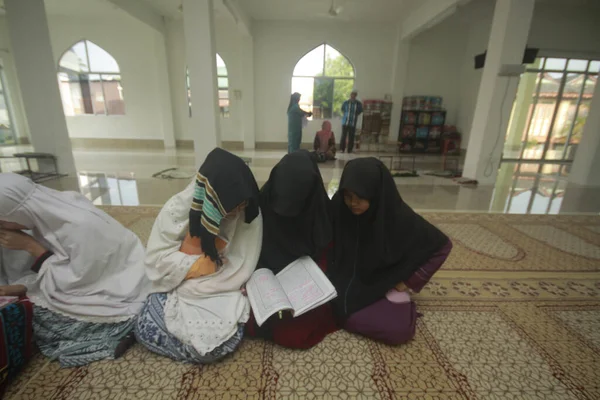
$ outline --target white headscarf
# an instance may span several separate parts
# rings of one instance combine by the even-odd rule
[[[189,212],[194,193],[194,181],[185,190],[171,198],[162,209],[155,222],[148,242],[146,261],[147,272],[156,292],[168,292],[168,297],[165,307],[165,322],[168,330],[182,342],[191,345],[202,355],[209,353],[233,336],[238,328],[238,324],[248,322],[250,308],[248,300],[241,292],[241,287],[247,282],[257,265],[262,243],[262,217],[260,213],[250,224],[246,223],[243,215],[221,222],[221,235],[227,236],[228,245],[224,256],[226,261],[216,273],[196,279],[184,280],[186,275],[199,256],[188,255],[178,251],[188,231],[189,223]]]
[[[33,237],[54,254],[45,261],[33,282],[30,275],[24,277],[22,282],[28,287],[28,294],[35,304],[79,320],[97,322],[110,322],[126,320],[138,314],[148,294],[150,284],[145,274],[143,261],[144,251],[142,244],[135,235],[105,213],[95,208],[89,200],[76,192],[59,192],[36,184],[21,175],[2,173],[0,177],[0,220],[17,223],[33,231]]]

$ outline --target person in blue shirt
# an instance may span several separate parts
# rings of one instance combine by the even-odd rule
[[[306,112],[299,107],[299,103],[301,94],[296,92],[291,95],[290,102],[287,110],[288,120],[288,153],[292,153],[300,149],[302,137],[302,121],[305,116],[311,117],[313,112]]]
[[[353,89],[350,99],[345,101],[342,106],[343,117],[342,120],[342,133],[340,147],[343,154],[346,149],[346,141],[348,137],[348,153],[352,153],[354,145],[356,126],[359,115],[361,115],[363,111],[362,103],[357,98],[357,91]]]

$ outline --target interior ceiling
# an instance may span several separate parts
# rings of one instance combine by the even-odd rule
[[[90,17],[103,17],[114,16],[116,11],[118,10],[118,7],[106,0],[44,0],[47,13],[51,15],[77,16]]]
[[[46,8],[48,14],[53,15],[79,16],[90,17],[102,17],[115,16],[115,12],[122,12],[119,7],[107,0],[44,0]],[[157,13],[164,16],[176,19],[183,18],[180,9],[183,0],[140,0]],[[216,17],[228,17],[229,13],[221,0],[215,0],[214,5]],[[4,0],[0,0],[1,5]]]
[[[182,0],[142,0],[158,13],[167,17],[175,19],[179,19],[183,18],[182,9]],[[232,17],[223,2],[223,0],[214,0],[214,10],[216,18],[224,17],[227,18]]]
[[[398,22],[410,10],[419,4],[423,0],[334,0],[335,8],[342,7],[339,16],[334,18],[328,15],[332,0],[225,0],[235,4],[246,12],[254,20],[314,21]],[[120,11],[119,7],[107,0],[44,0],[47,13],[53,15],[92,17],[109,17]],[[178,19],[182,18],[181,5],[183,0],[139,0],[159,14],[171,18]],[[216,17],[231,17],[229,12],[222,0],[214,0],[214,5]],[[0,9],[4,1],[0,0]]]
[[[333,21],[337,20],[346,21],[381,22],[396,22],[402,19],[403,13],[413,5],[420,2],[417,0],[334,0],[335,7],[342,7],[338,17],[331,17],[327,15],[331,5],[331,0],[238,0],[238,4],[246,11],[249,16],[256,20],[286,20],[309,21]]]
[[[243,9],[252,19],[259,20],[299,21],[346,22],[399,22],[409,13],[421,5],[425,0],[334,0],[335,8],[342,7],[338,17],[332,17],[328,15],[332,0],[214,0],[215,14],[217,18],[231,18],[230,13],[223,2],[228,1]],[[115,17],[124,13],[109,0],[44,0],[48,14],[53,15],[96,17]],[[171,18],[180,19],[183,15],[179,8],[183,0],[137,0],[142,2],[159,14]],[[595,10],[600,8],[600,0],[536,0],[537,4],[576,7],[585,7]],[[2,7],[5,0],[0,0],[0,15],[4,13]],[[477,0],[492,2],[494,0]]]
[[[160,14],[171,18],[178,19],[182,17],[180,9],[181,3],[182,5],[182,0],[143,0],[147,3],[153,8]]]
[[[600,0],[536,0],[537,3],[544,4],[562,5],[569,6],[587,7],[596,8],[600,7]]]

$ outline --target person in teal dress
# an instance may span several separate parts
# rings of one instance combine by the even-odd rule
[[[288,153],[291,153],[300,149],[302,137],[302,119],[306,116],[311,117],[313,112],[308,112],[301,109],[299,105],[301,94],[296,92],[291,95],[290,102],[287,110],[288,120]]]

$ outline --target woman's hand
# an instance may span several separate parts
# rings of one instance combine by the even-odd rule
[[[192,238],[188,232],[184,240],[181,245],[180,250],[182,252],[189,255],[199,255],[203,254],[201,243],[201,239],[198,237]]]
[[[217,271],[217,267],[216,263],[211,260],[209,256],[203,255],[194,263],[186,275],[185,280],[194,279],[213,274]]]
[[[20,231],[2,230],[0,232],[0,245],[1,247],[13,250],[20,250],[27,251],[35,257],[39,257],[47,251],[39,242],[29,235]]]
[[[26,294],[27,290],[27,288],[23,285],[7,285],[3,286],[0,286],[0,296],[22,296]]]
[[[409,289],[404,282],[401,282],[395,286],[395,289],[400,292],[404,292],[409,290]]]

